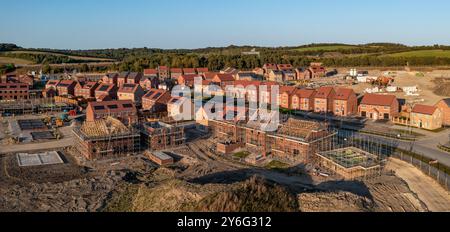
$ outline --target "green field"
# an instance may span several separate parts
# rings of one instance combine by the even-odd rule
[[[330,46],[323,46],[307,47],[297,48],[293,50],[301,52],[314,51],[334,51],[342,49],[348,49],[355,48],[355,46],[347,45],[334,45]]]
[[[37,51],[11,51],[6,53],[17,54],[40,54],[44,55],[63,56],[67,56],[71,59],[76,60],[97,61],[115,61],[111,59],[100,58],[88,57],[78,56],[66,55],[58,53],[49,52]]]
[[[450,50],[418,50],[420,51],[415,51],[396,53],[388,55],[386,56],[397,57],[433,57],[446,58],[450,58]]]
[[[9,64],[24,65],[28,65],[33,64],[33,62],[28,60],[15,58],[7,57],[1,57],[0,55],[0,64]]]

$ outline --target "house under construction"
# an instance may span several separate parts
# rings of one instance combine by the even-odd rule
[[[364,179],[379,175],[382,169],[383,160],[381,157],[362,150],[355,147],[347,147],[324,152],[317,153],[318,163],[320,166],[324,167],[332,172],[341,176],[347,180],[361,179],[362,178]]]
[[[329,130],[327,125],[311,121],[301,120],[290,118],[285,122],[278,125],[275,131],[268,131],[260,126],[267,122],[255,121],[243,121],[237,122],[233,121],[211,120],[210,123],[214,136],[220,141],[224,143],[217,147],[224,148],[224,145],[236,147],[237,146],[244,147],[251,152],[263,156],[298,163],[307,163],[313,157],[316,152],[325,149],[321,147],[325,140],[330,142],[335,133]],[[224,153],[220,150],[217,151]]]
[[[152,121],[154,122],[149,122],[141,124],[141,138],[144,148],[152,150],[162,150],[172,148],[184,144],[185,140],[184,127],[177,124],[176,123],[172,124],[165,123],[160,121]]]
[[[140,133],[134,128],[125,126],[121,121],[111,117],[106,118],[84,123],[81,127],[75,128],[73,131],[76,136],[77,141],[76,142],[75,147],[87,160],[95,160],[115,158],[121,157],[133,154],[140,151]]]

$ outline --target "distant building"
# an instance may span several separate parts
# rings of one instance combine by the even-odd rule
[[[316,91],[311,89],[296,89],[292,96],[291,105],[291,109],[295,110],[310,111],[314,111],[314,102]]]
[[[180,68],[171,68],[170,71],[171,79],[177,80],[179,76],[180,77],[182,74],[183,76],[183,70]]]
[[[278,70],[270,70],[268,74],[268,80],[271,81],[281,83],[283,82],[283,72]]]
[[[183,68],[183,74],[186,75],[196,75],[197,73],[195,68]]]
[[[170,78],[170,71],[168,67],[166,66],[159,66],[158,69],[159,74],[159,78],[163,79],[167,79]]]
[[[196,70],[197,74],[202,75],[210,71],[209,70],[208,68],[196,68]]]
[[[131,84],[139,84],[141,79],[144,77],[143,73],[137,72],[130,72],[127,78],[127,79],[126,83]]]
[[[118,73],[109,73],[104,76],[103,75],[102,82],[102,83],[109,84],[113,84],[117,85]]]
[[[158,78],[158,70],[156,69],[144,69],[144,76],[147,77],[151,78],[155,77]]]

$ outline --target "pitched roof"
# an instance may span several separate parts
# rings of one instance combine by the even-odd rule
[[[158,73],[157,69],[144,69],[144,75],[154,75],[158,74]]]
[[[301,98],[310,98],[314,96],[316,92],[315,90],[311,89],[295,89],[297,90],[293,93],[296,95]]]
[[[139,84],[133,84],[125,83],[127,84],[123,84],[119,89],[118,92],[125,93],[133,93],[137,92],[139,88],[141,88]]]
[[[417,104],[413,107],[412,112],[412,113],[416,113],[429,115],[433,115],[434,113],[437,109],[437,108],[438,107],[425,105]]]
[[[59,87],[68,87],[72,85],[76,84],[76,82],[72,80],[62,80],[56,85]]]
[[[186,81],[194,81],[196,77],[200,77],[203,81],[203,77],[202,75],[194,74],[184,74],[186,75],[182,75],[178,78],[182,78]]]
[[[196,71],[199,73],[205,73],[209,71],[209,69],[207,68],[196,68]]]
[[[443,99],[437,103],[440,103],[441,101],[449,107],[450,107],[450,98],[445,98],[447,99]]]
[[[280,94],[284,93],[293,94],[296,90],[297,88],[293,86],[280,86],[279,91]]]
[[[393,102],[397,100],[396,96],[392,95],[388,95],[370,94],[365,94],[361,102],[361,104],[370,105],[387,106],[391,106]]]
[[[115,86],[116,85],[112,84],[103,83],[99,85],[95,91],[108,91],[112,90]]]
[[[336,92],[335,99],[338,100],[347,100],[354,94],[355,94],[353,90],[352,89],[344,88],[339,88]]]
[[[149,99],[155,101],[157,101],[167,93],[169,93],[168,91],[160,89],[150,89],[143,97],[143,99]]]
[[[180,68],[171,68],[170,71],[172,73],[181,73],[184,71]]]
[[[316,98],[328,98],[330,94],[331,94],[333,90],[334,91],[333,87],[320,87],[317,91],[315,97]]]
[[[91,108],[94,112],[95,113],[118,112],[129,111],[134,111],[135,113],[136,109],[135,106],[131,100],[120,100],[116,101],[112,101],[94,102],[89,102],[88,107],[89,108]]]
[[[163,69],[164,71],[168,70],[168,67],[167,66],[160,66],[159,65],[158,70],[162,71]]]
[[[196,69],[194,68],[183,68],[183,73],[184,73],[193,74],[191,73],[195,74],[196,73]]]
[[[130,74],[130,72],[121,72],[118,77],[119,78],[127,78]]]
[[[204,76],[206,80],[211,80],[218,74],[220,73],[216,72],[206,72],[202,75]]]
[[[293,66],[290,64],[278,64],[277,67],[279,70],[288,70],[293,69]]]
[[[217,77],[221,82],[228,81],[235,81],[234,77],[232,76],[234,75],[228,74],[215,74],[217,75],[213,78]]]

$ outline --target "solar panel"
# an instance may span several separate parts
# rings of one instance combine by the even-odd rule
[[[105,91],[110,87],[107,85],[102,85],[99,89],[99,91]]]
[[[119,107],[116,105],[108,105],[107,107],[110,109],[116,109]]]
[[[97,110],[104,110],[105,109],[104,106],[94,106],[94,109]]]
[[[123,107],[126,108],[131,108],[134,106],[131,104],[123,104]]]
[[[153,98],[157,98],[161,96],[161,93],[157,93]]]

